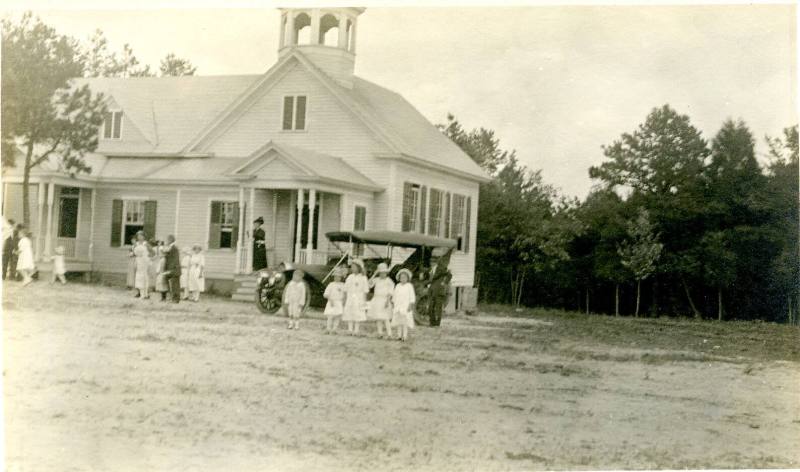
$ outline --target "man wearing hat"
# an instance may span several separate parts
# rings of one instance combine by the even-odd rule
[[[429,298],[428,309],[428,314],[431,326],[440,326],[443,311],[449,297],[450,283],[453,274],[448,270],[449,258],[450,252],[434,261],[431,267],[429,275],[429,287],[428,294]]]
[[[265,237],[265,232],[261,227],[264,222],[263,218],[260,215],[254,222],[253,239],[253,270],[256,271],[267,267],[267,261]]]

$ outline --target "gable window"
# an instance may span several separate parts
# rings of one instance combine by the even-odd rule
[[[238,241],[239,223],[239,211],[238,202],[232,201],[210,201],[210,214],[209,241],[208,245],[209,249],[235,249]]]
[[[122,115],[122,111],[110,111],[105,113],[103,125],[103,139],[121,139]]]
[[[432,236],[441,236],[443,228],[443,219],[444,199],[445,193],[439,189],[431,188],[430,193],[429,211],[428,234]]]
[[[354,223],[353,227],[354,231],[362,231],[366,230],[366,207],[358,205],[354,206]]]
[[[306,120],[307,98],[306,96],[299,95],[297,96],[285,96],[283,103],[283,111],[282,130],[305,130],[306,126]]]
[[[457,250],[464,252],[468,252],[469,248],[471,198],[456,194],[452,194],[451,220],[450,227],[451,233],[450,238],[457,240]]]
[[[130,245],[132,240],[138,231],[144,231],[146,238],[151,238],[155,236],[157,202],[143,199],[115,199],[112,203],[111,236],[111,247],[117,247]]]

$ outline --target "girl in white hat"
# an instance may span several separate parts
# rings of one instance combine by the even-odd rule
[[[358,259],[353,259],[351,263],[351,273],[347,278],[345,282],[345,298],[343,315],[342,320],[347,322],[348,326],[348,333],[351,335],[358,335],[360,323],[366,320],[366,295],[369,291],[369,287],[367,279],[364,273],[364,265],[362,261]]]
[[[376,321],[378,338],[383,339],[383,327],[386,327],[387,338],[391,338],[392,334],[390,321],[392,316],[392,295],[395,287],[394,282],[388,277],[389,269],[387,263],[380,263],[378,266],[374,276],[369,281],[370,287],[374,287],[373,297],[370,301],[367,315],[368,319]]]
[[[195,302],[198,302],[200,297],[200,293],[205,291],[205,279],[204,275],[205,271],[205,258],[202,252],[202,245],[196,244],[192,247],[193,251],[189,261],[188,287],[190,295],[190,299]]]
[[[326,334],[333,333],[337,329],[343,313],[345,292],[345,285],[342,281],[346,272],[346,268],[337,267],[333,273],[333,281],[328,284],[323,295],[327,302],[324,312],[327,319],[326,330]]]
[[[415,304],[415,294],[413,286],[410,282],[412,275],[408,269],[401,269],[397,275],[398,283],[395,287],[392,298],[394,304],[391,325],[398,327],[399,340],[403,341],[407,340],[409,328],[414,328],[414,322],[413,315]]]

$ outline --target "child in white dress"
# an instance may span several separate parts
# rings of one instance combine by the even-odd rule
[[[395,286],[394,282],[388,277],[389,269],[388,265],[384,263],[380,263],[377,268],[374,276],[369,281],[370,287],[374,287],[373,297],[370,301],[367,316],[370,320],[376,321],[378,338],[383,339],[383,328],[386,327],[387,338],[391,338],[392,334],[390,321],[392,316],[392,296]]]
[[[327,302],[324,313],[327,318],[326,329],[326,334],[333,333],[337,329],[343,313],[345,284],[342,281],[344,275],[344,271],[337,267],[333,274],[333,281],[327,286],[323,295]]]
[[[394,305],[393,313],[391,325],[398,327],[400,341],[406,341],[409,328],[414,328],[414,320],[413,315],[415,304],[415,294],[413,286],[410,282],[412,275],[408,269],[401,269],[398,273],[398,283],[395,287],[392,298]]]
[[[305,281],[303,280],[304,274],[302,270],[298,269],[294,271],[292,279],[286,286],[284,290],[284,305],[290,318],[288,328],[290,329],[294,328],[295,330],[299,329],[299,319],[306,307],[307,289]]]
[[[51,278],[51,284],[55,283],[56,279],[60,281],[62,285],[66,284],[65,274],[66,272],[65,268],[64,251],[64,246],[58,246],[55,250],[55,254],[51,258],[53,265],[53,270]]]
[[[351,272],[345,282],[345,295],[344,310],[342,320],[346,321],[348,325],[348,334],[353,335],[358,335],[360,323],[366,320],[366,295],[369,290],[368,282],[364,272],[364,265],[362,261],[358,259],[354,259],[351,263]]]
[[[202,246],[196,243],[193,247],[193,252],[189,261],[188,288],[190,295],[190,299],[195,302],[199,302],[200,293],[205,290],[204,275],[205,258],[202,252]]]

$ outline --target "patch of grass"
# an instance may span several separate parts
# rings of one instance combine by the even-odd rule
[[[508,459],[513,460],[520,461],[524,460],[526,461],[541,462],[547,462],[548,459],[538,455],[528,452],[515,453],[506,451],[505,454]]]

